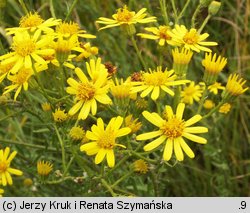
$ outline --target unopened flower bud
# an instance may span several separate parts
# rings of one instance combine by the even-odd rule
[[[209,6],[208,9],[209,14],[213,16],[217,14],[221,6],[221,2],[216,1],[212,1]]]
[[[206,7],[213,1],[211,0],[200,0],[200,5],[204,7]]]

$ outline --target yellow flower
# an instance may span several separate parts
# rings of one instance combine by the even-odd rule
[[[238,96],[242,94],[249,89],[247,88],[249,87],[247,87],[243,89],[243,87],[246,82],[247,81],[242,78],[239,78],[239,75],[237,74],[230,74],[229,78],[228,79],[225,92],[228,94],[232,96]]]
[[[19,27],[9,28],[8,28],[5,30],[9,33],[6,34],[13,34],[17,32],[28,30],[29,30],[32,32],[36,31],[34,30],[39,30],[44,32],[47,33],[51,33],[54,31],[51,27],[58,25],[61,21],[62,20],[58,19],[51,18],[47,20],[42,19],[40,15],[36,12],[32,13],[32,11],[21,18],[19,23]]]
[[[80,140],[84,138],[85,136],[85,132],[82,128],[78,126],[73,126],[75,127],[72,127],[69,133],[70,137],[74,140]]]
[[[204,41],[209,35],[208,33],[200,34],[198,33],[196,29],[192,28],[189,30],[188,31],[184,25],[175,25],[175,28],[170,32],[169,33],[175,43],[179,45],[183,45],[185,48],[189,50],[190,49],[194,51],[198,52],[202,51],[211,52],[211,50],[204,46],[214,46],[218,44],[216,42],[212,42]]]
[[[15,64],[9,72],[14,73],[15,73],[24,66],[26,68],[32,68],[32,64],[36,61],[37,65],[41,65],[45,64],[46,66],[46,62],[42,57],[43,55],[54,54],[54,50],[49,48],[47,48],[47,45],[51,43],[51,37],[49,36],[45,36],[41,38],[41,33],[37,30],[32,37],[27,31],[23,31],[25,32],[17,32],[14,37],[13,40],[12,49],[15,51],[10,53],[0,56],[1,65],[5,65],[7,64],[14,63]]]
[[[110,91],[113,96],[118,99],[124,99],[128,98],[135,99],[136,97],[136,96],[134,97],[131,93],[130,95],[130,90],[132,87],[131,81],[128,78],[124,83],[123,79],[120,79],[120,83],[119,81],[116,77],[115,80],[110,83]]]
[[[79,82],[72,78],[69,78],[67,81],[70,86],[66,88],[67,93],[75,96],[75,100],[76,104],[69,110],[69,115],[74,115],[80,110],[78,117],[78,119],[86,119],[91,110],[92,115],[95,115],[97,111],[97,102],[104,104],[108,104],[113,103],[107,94],[109,87],[107,83],[107,78],[108,74],[106,69],[101,69],[100,66],[96,66],[91,64],[87,68],[88,73],[92,80],[89,80],[80,68],[76,68],[75,71],[76,74],[80,80]]]
[[[205,59],[203,59],[202,64],[205,68],[204,78],[203,76],[203,78],[207,85],[213,84],[216,80],[218,75],[223,69],[227,63],[227,59],[223,57],[220,56],[217,58],[216,52],[213,56],[212,53],[206,53],[205,55]]]
[[[56,28],[56,34],[60,37],[62,36],[67,38],[73,36],[71,35],[76,35],[77,37],[86,38],[96,38],[96,36],[90,34],[86,34],[86,31],[79,28],[81,27],[78,24],[78,23],[70,21],[70,22],[67,23],[67,22],[60,23]]]
[[[0,84],[2,82],[9,73],[10,69],[11,70],[14,65],[14,63],[10,63],[10,64],[1,65],[0,63]]]
[[[165,109],[166,115],[166,119],[163,119],[160,115],[156,113],[152,113],[145,111],[141,114],[151,123],[159,128],[158,130],[151,132],[141,134],[136,137],[137,140],[146,140],[156,138],[151,142],[144,146],[144,151],[150,151],[161,145],[162,143],[166,142],[163,154],[163,159],[167,161],[172,157],[173,150],[178,161],[183,161],[184,158],[183,151],[191,158],[194,158],[194,153],[186,143],[183,138],[184,137],[194,142],[202,144],[206,144],[207,140],[199,136],[192,134],[194,133],[196,134],[208,132],[208,128],[201,126],[189,127],[202,119],[202,115],[196,115],[186,121],[183,118],[183,114],[185,107],[185,103],[179,103],[177,107],[176,114],[173,113],[171,106],[166,105]]]
[[[28,89],[28,82],[31,77],[34,73],[32,68],[29,68],[21,67],[18,72],[13,75],[8,75],[8,77],[7,77],[12,83],[12,85],[7,86],[4,88],[5,90],[4,94],[11,92],[12,90],[16,90],[14,97],[14,99],[15,101],[22,89],[23,88],[26,92]],[[47,65],[46,64],[44,65],[39,65],[41,66],[34,65],[36,68],[37,72],[47,69]]]
[[[127,127],[121,128],[120,128],[123,122],[123,118],[119,116],[111,119],[108,125],[104,129],[104,123],[102,119],[100,118],[97,119],[97,125],[93,125],[91,128],[91,131],[87,131],[86,136],[91,142],[85,144],[80,147],[80,151],[85,151],[87,155],[96,155],[95,158],[95,164],[97,164],[101,163],[104,159],[106,156],[107,162],[109,167],[114,167],[115,163],[114,149],[117,145],[123,148],[127,148],[125,146],[120,144],[116,143],[116,138],[124,136],[130,133],[131,129]]]
[[[1,198],[4,192],[4,190],[0,188],[0,196]]]
[[[192,105],[194,101],[194,100],[198,102],[200,99],[202,95],[203,90],[202,90],[201,86],[197,84],[197,85],[194,84],[196,83],[192,81],[189,85],[190,86],[186,86],[183,90],[182,92],[181,90],[181,101],[184,103]]]
[[[224,90],[226,88],[223,86],[221,86],[221,83],[215,82],[215,83],[211,85],[208,87],[209,91],[215,94],[216,96],[218,93],[219,88],[220,90]]]
[[[40,176],[48,176],[49,174],[53,169],[53,164],[47,161],[38,161],[37,164],[37,171]]]
[[[0,152],[0,178],[3,186],[10,185],[14,184],[13,183],[13,181],[11,175],[12,174],[19,176],[20,176],[24,173],[23,172],[17,169],[11,168],[10,165],[12,161],[15,157],[17,153],[18,152],[14,151],[10,154],[10,148],[8,147],[6,147],[5,150],[1,149]]]
[[[138,172],[142,174],[146,174],[148,171],[148,166],[147,162],[143,161],[145,160],[140,159],[138,160],[136,160],[133,164],[135,173],[136,172]]]
[[[187,72],[188,66],[189,63],[192,57],[193,53],[191,50],[188,50],[183,47],[184,48],[178,49],[180,48],[175,48],[173,51],[172,49],[173,63],[174,61],[173,68],[176,74],[177,75],[181,78],[184,78]]]
[[[97,47],[93,46],[91,46],[89,42],[84,44],[82,43],[80,43],[80,47],[82,48],[82,52],[74,59],[77,61],[79,61],[83,59],[84,58],[89,58],[90,56],[94,56],[98,54],[98,50],[99,51]]]
[[[184,84],[189,82],[189,80],[174,80],[178,77],[175,75],[173,70],[167,71],[167,67],[163,72],[161,66],[158,66],[156,70],[150,70],[150,72],[143,72],[142,75],[142,81],[134,82],[132,82],[133,87],[131,89],[131,93],[143,92],[139,95],[143,98],[147,96],[150,92],[152,92],[151,96],[152,100],[157,100],[160,94],[161,89],[162,90],[172,96],[174,96],[174,92],[168,86],[172,86]]]
[[[67,120],[68,116],[66,112],[65,114],[65,110],[61,110],[60,108],[57,108],[53,114],[52,112],[53,117],[55,122],[62,122],[66,120]]]
[[[167,43],[172,45],[176,45],[175,44],[172,40],[171,35],[170,37],[169,33],[171,29],[169,26],[159,26],[158,28],[156,27],[149,27],[144,29],[147,31],[153,33],[153,36],[152,34],[138,33],[137,35],[141,37],[142,38],[155,40],[159,40],[158,44],[161,46],[164,46],[166,42]]]
[[[219,109],[219,112],[225,114],[227,114],[231,109],[231,104],[227,103],[223,104]]]
[[[69,57],[71,53],[71,51],[75,51],[80,52],[82,51],[82,49],[79,45],[78,39],[76,35],[72,35],[69,39],[64,39],[63,37],[59,37],[52,45],[55,50],[56,58],[59,62],[59,63],[63,63],[68,60]]]
[[[44,102],[46,103],[43,103],[41,104],[42,110],[46,112],[46,111],[50,111],[51,110],[51,106],[50,103]]]
[[[33,185],[33,182],[31,178],[25,178],[23,182],[24,186],[29,187]]]
[[[134,119],[132,114],[131,114],[125,117],[125,126],[130,128],[131,129],[131,133],[134,133],[138,131],[138,129],[139,131],[142,125],[142,123],[138,121],[138,118]]]
[[[212,100],[209,99],[205,100],[205,101],[203,105],[205,109],[212,109],[215,105],[215,104]]]
[[[146,17],[146,13],[145,13],[147,9],[146,8],[142,8],[138,13],[136,13],[133,11],[129,11],[126,6],[123,7],[118,9],[116,14],[112,15],[112,17],[113,19],[102,17],[98,18],[100,19],[95,22],[102,24],[106,25],[106,26],[99,29],[99,30],[103,30],[104,29],[118,26],[127,25],[127,26],[136,24],[137,23],[145,23],[156,22],[156,17],[152,17],[144,18]]]

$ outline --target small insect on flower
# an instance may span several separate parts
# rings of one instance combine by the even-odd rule
[[[0,151],[0,173],[1,181],[3,186],[10,185],[14,184],[12,179],[11,174],[15,175],[20,176],[24,173],[23,172],[17,169],[11,168],[10,165],[12,161],[15,157],[17,153],[18,152],[14,151],[10,154],[10,149],[11,148],[7,147],[3,150],[2,148]]]
[[[47,161],[38,161],[37,164],[37,171],[40,176],[48,176],[51,172],[53,169],[53,164]]]
[[[159,128],[158,130],[146,133],[141,134],[136,137],[137,140],[146,140],[158,137],[143,147],[145,151],[150,151],[156,148],[165,142],[165,147],[163,153],[163,159],[167,161],[171,159],[173,151],[174,151],[177,161],[184,161],[184,157],[183,150],[190,158],[194,158],[194,153],[187,144],[184,140],[183,137],[200,144],[206,144],[207,140],[206,139],[196,135],[195,134],[205,133],[209,130],[205,127],[201,126],[189,127],[202,119],[202,115],[196,115],[192,117],[186,121],[183,119],[183,115],[185,107],[185,103],[179,103],[176,110],[176,114],[173,113],[171,106],[167,105],[165,108],[165,115],[163,119],[159,114],[154,112],[152,113],[145,111],[141,114],[151,123]]]
[[[87,131],[86,136],[91,142],[82,145],[80,148],[81,151],[85,151],[87,155],[96,155],[95,158],[95,164],[97,164],[101,163],[104,159],[106,156],[107,162],[109,167],[114,167],[115,163],[115,158],[114,151],[115,147],[120,146],[118,147],[126,148],[125,146],[116,142],[118,137],[121,137],[127,135],[131,132],[131,129],[127,127],[121,128],[121,126],[123,122],[123,118],[119,116],[111,119],[105,129],[103,119],[99,118],[97,120],[97,125],[93,125],[91,128],[91,131]]]

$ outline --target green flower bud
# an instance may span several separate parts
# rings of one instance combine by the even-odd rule
[[[203,7],[207,7],[213,0],[200,0],[200,5]]]
[[[221,2],[216,1],[212,1],[208,8],[208,10],[209,14],[213,16],[217,14],[221,6]]]

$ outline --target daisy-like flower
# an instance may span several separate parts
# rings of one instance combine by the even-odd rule
[[[92,45],[88,42],[89,43],[80,43],[80,47],[82,48],[82,52],[74,59],[77,61],[81,61],[83,59],[90,58],[88,57],[97,55],[99,50],[98,49],[96,46],[90,46]]]
[[[50,103],[46,102],[45,102],[41,104],[42,109],[45,113],[46,112],[51,110],[51,106]]]
[[[223,95],[225,97],[223,98],[232,97],[236,97],[242,94],[248,90],[248,87],[244,88],[243,87],[246,82],[247,81],[242,78],[240,78],[238,74],[230,74],[230,75],[227,82],[226,87],[226,88]]]
[[[146,8],[142,8],[139,12],[135,13],[134,11],[129,11],[126,5],[122,8],[120,8],[118,9],[116,14],[112,15],[112,17],[113,19],[102,17],[98,18],[100,19],[95,22],[102,24],[106,25],[106,26],[99,29],[100,30],[113,27],[127,25],[125,26],[133,25],[137,23],[145,23],[156,22],[156,17],[151,16],[153,17],[144,18],[148,15],[145,13],[147,9]]]
[[[163,46],[167,43],[172,45],[176,45],[176,43],[172,41],[172,39],[169,33],[171,30],[172,29],[168,26],[161,26],[157,27],[149,27],[144,29],[147,31],[153,33],[153,36],[152,34],[138,33],[137,35],[141,37],[142,38],[156,40],[158,40],[158,44],[161,46]]]
[[[14,151],[10,154],[10,149],[11,148],[7,147],[3,150],[2,148],[0,151],[0,179],[2,183],[3,186],[10,185],[14,184],[12,179],[11,174],[15,175],[20,176],[24,173],[23,172],[17,169],[11,168],[10,165],[12,161],[15,157],[17,153],[18,152]]]
[[[52,18],[46,20],[42,19],[40,15],[36,12],[33,13],[31,12],[21,18],[19,23],[19,27],[7,28],[6,30],[8,35],[9,34],[13,34],[17,32],[28,30],[31,32],[35,32],[33,31],[38,30],[45,32],[46,33],[51,33],[54,31],[51,27],[58,25],[61,21],[60,19],[56,19]]]
[[[85,131],[79,126],[75,126],[73,127],[72,127],[69,133],[70,137],[74,140],[82,140],[85,136]]]
[[[194,103],[194,99],[197,103],[199,101],[202,95],[203,90],[202,89],[199,84],[195,85],[195,82],[192,81],[189,85],[184,88],[182,92],[181,90],[181,101],[184,103],[192,105]]]
[[[40,33],[39,31],[36,31],[33,36],[30,36],[28,32],[24,31],[25,32],[17,32],[13,38],[12,49],[15,51],[10,53],[0,56],[1,65],[5,65],[7,64],[14,63],[15,64],[9,72],[14,73],[18,72],[18,70],[24,66],[26,68],[31,68],[33,63],[35,62],[38,64],[43,65],[41,64],[46,64],[46,62],[41,56],[50,54],[54,54],[54,50],[50,48],[47,48],[47,45],[51,43],[52,41],[50,36],[45,36],[41,38]]]
[[[101,163],[104,159],[106,156],[107,162],[109,167],[114,167],[115,163],[114,149],[117,145],[123,148],[127,148],[124,145],[116,143],[116,138],[124,136],[130,133],[131,129],[127,127],[121,128],[121,126],[123,122],[123,118],[119,116],[111,119],[105,129],[103,119],[99,118],[97,120],[97,125],[93,125],[91,128],[91,131],[87,131],[86,136],[91,142],[85,144],[80,147],[80,151],[85,151],[87,155],[96,155],[95,158],[95,164],[97,164]]]
[[[227,63],[227,59],[223,57],[220,56],[217,58],[216,52],[213,56],[212,53],[206,53],[205,55],[205,59],[203,59],[202,64],[205,68],[205,73],[203,78],[206,83],[207,84],[209,85],[214,83],[216,80],[218,75],[223,69]]]
[[[69,110],[69,115],[74,115],[80,110],[78,117],[78,119],[86,119],[91,110],[92,115],[95,115],[97,111],[97,102],[104,104],[108,104],[113,103],[107,94],[109,87],[107,83],[107,78],[108,74],[106,69],[99,69],[99,72],[97,76],[98,66],[93,66],[90,65],[87,69],[88,73],[92,80],[89,80],[80,68],[76,68],[75,71],[76,74],[80,80],[79,82],[72,78],[69,78],[67,81],[70,86],[66,88],[67,93],[75,96],[75,100],[76,104]],[[91,69],[94,67],[94,70]]]
[[[222,83],[215,82],[215,83],[211,85],[208,87],[209,91],[216,95],[218,94],[218,90],[223,90],[226,88],[220,84]]]
[[[28,68],[22,67],[18,72],[13,75],[8,75],[8,77],[7,77],[12,83],[12,85],[7,86],[4,88],[5,90],[3,94],[5,94],[11,92],[12,90],[16,90],[14,97],[14,100],[16,100],[18,96],[22,89],[24,89],[24,91],[27,91],[28,89],[28,82],[31,77],[34,73],[33,69],[32,68]],[[33,65],[36,67],[36,71],[39,72],[47,69],[47,65],[45,64],[42,65]]]
[[[225,103],[219,108],[219,112],[225,114],[227,114],[231,109],[231,104],[229,103]]]
[[[175,25],[175,28],[170,32],[169,33],[172,38],[173,41],[177,44],[183,46],[187,49],[189,50],[190,49],[194,51],[198,52],[202,51],[211,52],[211,50],[204,46],[214,46],[218,44],[216,42],[212,42],[204,41],[209,35],[208,33],[200,34],[198,33],[196,29],[192,28],[189,30],[183,25]]]
[[[134,169],[134,171],[142,174],[146,174],[147,173],[149,169],[148,170],[148,166],[147,162],[143,161],[145,160],[140,159],[138,160],[137,160],[133,163]]]
[[[73,36],[71,35],[76,35],[77,37],[86,38],[96,38],[96,36],[90,34],[86,34],[86,31],[81,29],[78,23],[70,21],[71,22],[64,22],[59,24],[56,28],[56,35],[60,36],[58,37],[63,37],[67,38]]]
[[[14,65],[14,63],[10,63],[10,64],[1,65],[0,63],[0,84],[2,82],[9,73],[10,69],[11,70]]]
[[[157,100],[160,94],[161,89],[162,90],[172,96],[174,96],[174,91],[169,88],[169,86],[181,85],[190,82],[189,80],[176,80],[177,76],[178,75],[175,75],[173,70],[168,71],[167,68],[163,71],[161,66],[158,66],[156,70],[151,70],[151,68],[149,72],[143,72],[142,75],[142,80],[140,81],[132,82],[133,87],[131,89],[131,93],[143,92],[139,95],[143,98],[147,96],[152,91],[151,96],[152,100]]]
[[[47,161],[38,161],[37,164],[37,171],[40,176],[48,176],[51,172],[53,169],[53,164]]]
[[[142,114],[148,121],[154,125],[159,128],[158,130],[151,132],[141,134],[136,137],[137,140],[146,140],[156,138],[151,142],[144,146],[144,151],[150,151],[156,148],[166,141],[165,146],[163,154],[163,159],[167,161],[171,159],[173,151],[174,149],[175,156],[178,161],[183,161],[184,158],[183,151],[191,158],[195,156],[193,152],[184,140],[183,137],[188,139],[194,142],[202,144],[206,144],[208,140],[194,134],[205,133],[209,131],[206,127],[200,126],[190,127],[202,119],[202,115],[196,115],[186,121],[183,118],[183,114],[185,107],[185,103],[179,103],[177,107],[176,114],[173,113],[171,106],[166,105],[165,109],[166,115],[164,120],[160,115],[156,113],[151,113],[145,110]]]

